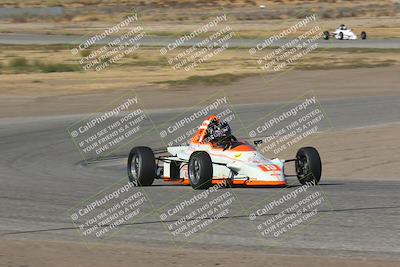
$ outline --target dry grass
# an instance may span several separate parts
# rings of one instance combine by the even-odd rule
[[[0,33],[23,33],[48,34],[81,35],[94,35],[103,31],[121,21],[126,14],[119,14],[111,19],[106,15],[98,14],[91,15],[81,15],[71,18],[69,16],[68,21],[58,21],[44,22],[39,20],[26,23],[18,22],[0,23]],[[395,17],[367,18],[346,18],[338,20],[336,19],[323,19],[319,17],[313,25],[318,25],[323,30],[334,30],[340,22],[348,25],[356,33],[363,31],[367,32],[369,38],[400,38],[400,16]],[[238,37],[243,38],[254,38],[261,39],[281,32],[296,23],[299,19],[265,20],[256,20],[245,22],[236,20],[228,15],[228,21],[223,25],[229,25],[236,32]],[[156,36],[166,36],[177,37],[190,32],[204,24],[204,21],[181,21],[177,22],[173,20],[151,21],[145,21],[139,16],[140,24],[149,35]],[[291,37],[298,35],[309,29],[310,27],[301,28],[294,34],[287,36]]]
[[[197,0],[143,0],[139,1],[129,0],[112,0],[108,1],[92,0],[32,0],[22,1],[0,0],[0,6],[26,7],[61,6],[67,9],[63,15],[55,17],[47,16],[18,16],[1,22],[0,27],[0,33],[28,33],[55,34],[95,34],[121,21],[130,11],[134,7],[139,13],[139,19],[147,33],[159,36],[176,36],[191,31],[210,20],[210,18],[218,14],[224,13],[228,14],[228,22],[241,38],[263,38],[279,32],[291,26],[298,20],[309,14],[315,13],[318,17],[317,24],[324,30],[331,30],[341,23],[349,25],[355,32],[366,31],[371,38],[400,38],[400,19],[399,15],[400,5],[388,0],[352,1],[330,0],[299,0],[295,1],[283,0],[221,0],[217,1]],[[261,4],[267,7],[260,8]]]
[[[201,65],[197,69],[189,71],[177,71],[172,69],[165,57],[161,56],[157,48],[141,48],[136,54],[128,56],[102,72],[88,71],[47,73],[37,73],[37,71],[22,71],[26,74],[18,74],[10,67],[17,58],[24,58],[28,63],[38,61],[50,65],[59,65],[78,66],[77,58],[72,57],[68,46],[2,46],[0,54],[0,72],[1,92],[18,92],[25,93],[30,91],[35,92],[41,91],[56,94],[105,90],[110,91],[114,89],[127,88],[152,84],[165,84],[165,86],[181,86],[219,84],[226,84],[250,74],[262,73],[255,60],[248,54],[247,49],[229,49],[214,57]],[[400,65],[400,54],[398,49],[392,49],[385,52],[365,49],[349,49],[341,51],[325,49],[314,51],[288,67],[295,69],[324,69],[347,68],[378,67],[392,65]]]
[[[41,7],[45,6],[49,7],[54,6],[72,7],[93,6],[100,7],[104,6],[125,5],[140,5],[145,6],[147,5],[157,7],[190,7],[194,6],[207,7],[223,6],[230,7],[247,7],[265,5],[268,7],[272,6],[291,5],[297,6],[302,5],[314,5],[329,4],[330,6],[341,5],[345,6],[352,5],[356,5],[361,3],[378,4],[376,3],[385,4],[389,4],[394,2],[389,0],[382,0],[378,1],[376,0],[364,1],[350,0],[346,1],[336,0],[263,0],[220,0],[216,1],[200,0],[139,0],[141,1],[133,0],[110,0],[106,1],[100,0],[28,0],[22,1],[0,0],[0,5],[5,6],[24,7],[28,6]]]
[[[76,21],[83,22],[92,22],[96,21],[107,22],[117,21],[133,7],[138,10],[142,21],[147,22],[169,21],[174,23],[207,21],[211,15],[223,12],[229,14],[233,21],[237,21],[243,23],[259,21],[267,22],[271,21],[303,18],[307,14],[317,13],[321,19],[351,18],[356,17],[362,18],[393,17],[398,14],[399,6],[390,0],[350,1],[300,0],[296,1],[282,0],[222,0],[216,1],[200,0],[143,0],[139,1],[131,0],[124,0],[120,1],[114,0],[107,1],[95,0],[34,0],[20,1],[0,0],[0,6],[5,7],[49,7],[60,6],[65,8],[68,12],[64,15],[54,18],[48,16],[27,18],[23,16],[24,22],[33,21],[45,21],[72,22]],[[72,10],[78,8],[79,12]],[[261,9],[260,5],[266,6]]]

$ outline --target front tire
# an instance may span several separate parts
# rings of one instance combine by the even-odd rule
[[[297,176],[299,180],[299,182],[303,185],[307,183],[313,182],[315,185],[319,183],[321,177],[322,167],[320,156],[317,150],[313,147],[304,147],[299,149],[296,155],[296,160],[295,164]]]
[[[190,156],[188,169],[189,171],[189,180],[191,185],[193,189],[197,190],[201,190],[208,189],[212,184],[213,170],[212,161],[210,156],[207,152],[201,151],[197,151],[199,152],[195,152]]]
[[[343,40],[344,36],[345,35],[341,32],[339,32],[339,40]]]
[[[323,34],[323,39],[328,40],[329,40],[329,32],[328,31],[324,31]]]
[[[149,147],[139,146],[140,147],[135,147],[131,150],[128,158],[127,169],[129,181],[133,183],[138,186],[150,186],[154,181],[156,174],[156,166],[155,159],[153,151]]]

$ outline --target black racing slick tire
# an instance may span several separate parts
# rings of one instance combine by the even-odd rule
[[[151,148],[142,146],[132,148],[129,154],[127,165],[127,169],[129,181],[133,183],[137,186],[150,186],[154,181],[156,174],[156,166],[154,154]]]
[[[328,31],[324,31],[323,34],[323,39],[328,40],[329,40],[329,32]]]
[[[361,39],[364,40],[367,38],[367,35],[365,31],[362,31],[360,35]]]
[[[317,150],[313,147],[304,147],[299,149],[296,155],[295,168],[296,166],[296,172],[298,179],[301,184],[312,183],[316,186],[319,182],[321,177],[322,167],[320,156]]]
[[[188,169],[189,171],[189,178],[190,184],[194,190],[201,190],[208,189],[212,185],[213,169],[212,161],[210,156],[207,152],[203,151],[197,151],[190,156]]]

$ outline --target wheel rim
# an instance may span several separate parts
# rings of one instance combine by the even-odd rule
[[[200,178],[200,164],[198,160],[197,159],[193,159],[191,163],[190,169],[189,172],[190,177],[193,183],[196,184],[199,182]]]
[[[304,156],[300,156],[297,161],[297,172],[300,178],[305,178],[309,172],[309,165],[306,157]]]
[[[136,179],[138,178],[138,176],[140,164],[138,155],[134,155],[132,159],[131,166],[131,173],[133,178]]]

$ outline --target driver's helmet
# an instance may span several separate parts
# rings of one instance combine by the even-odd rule
[[[229,136],[231,136],[231,129],[229,125],[226,121],[215,119],[213,119],[209,124],[207,130],[206,139],[207,141],[219,143],[224,141],[224,140],[228,139]]]

